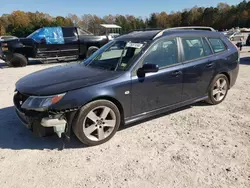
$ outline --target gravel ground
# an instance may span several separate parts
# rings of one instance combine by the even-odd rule
[[[38,138],[34,137],[20,122],[15,115],[12,102],[12,98],[15,82],[20,78],[32,72],[56,65],[30,65],[24,68],[5,68],[3,63],[0,63],[0,182],[0,188],[21,187],[54,187],[112,187],[117,188],[121,187],[150,188],[158,187],[163,188],[181,188],[185,187],[192,188],[250,188],[250,182],[250,75],[250,54],[242,51],[242,59],[239,76],[236,84],[229,92],[225,101],[218,106],[211,106],[201,103],[195,104],[146,122],[142,122],[119,131],[110,141],[100,146],[85,148],[75,139],[62,151],[57,150],[62,145],[58,137]]]

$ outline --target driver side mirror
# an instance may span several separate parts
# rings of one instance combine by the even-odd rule
[[[144,77],[146,73],[157,72],[158,72],[159,68],[158,65],[154,64],[144,64],[142,67],[137,70],[137,76],[140,77]]]

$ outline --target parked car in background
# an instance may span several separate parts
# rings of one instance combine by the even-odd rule
[[[17,37],[13,36],[0,36],[0,42],[8,41],[13,39],[17,39]]]
[[[108,36],[96,36],[92,34],[77,27],[45,27],[37,30],[25,38],[20,38],[1,42],[2,51],[2,58],[6,61],[9,66],[26,66],[28,63],[28,59],[31,58],[34,60],[39,60],[43,63],[46,63],[51,60],[57,60],[57,61],[69,59],[75,59],[88,57],[102,46],[109,41]]]
[[[230,40],[235,41],[242,41],[244,39],[244,35],[243,35],[240,33],[235,33],[229,37]]]
[[[250,46],[250,34],[249,34],[246,40],[246,46]]]
[[[221,32],[230,40],[233,41],[242,41],[244,39],[244,35],[239,31],[241,30],[230,30],[228,31]]]
[[[118,33],[109,33],[108,36],[109,40],[112,40],[121,35]]]
[[[137,31],[122,35],[109,42],[98,50],[87,59],[79,63],[58,66],[33,73],[22,78],[17,82],[14,97],[14,102],[17,114],[25,125],[34,132],[43,137],[54,132],[60,137],[65,134],[69,138],[72,130],[82,143],[91,146],[101,144],[113,137],[119,127],[146,118],[171,110],[200,101],[204,101],[214,105],[221,103],[226,97],[229,89],[233,87],[237,79],[239,68],[239,51],[225,36],[218,32],[174,29],[158,30]]]

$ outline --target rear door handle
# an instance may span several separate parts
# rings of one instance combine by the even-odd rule
[[[182,74],[182,71],[174,71],[173,73],[172,71],[172,76],[176,76],[176,77]]]

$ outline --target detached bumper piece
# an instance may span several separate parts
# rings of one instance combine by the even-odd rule
[[[62,136],[62,134],[64,134],[66,130],[67,122],[64,118],[64,114],[60,114],[52,115],[54,114],[49,114],[49,112],[42,112],[30,111],[22,109],[21,106],[28,98],[29,96],[17,92],[14,97],[14,104],[16,109],[16,113],[19,118],[24,125],[29,129],[37,136],[43,137],[52,135],[52,134],[56,133],[60,139]]]

